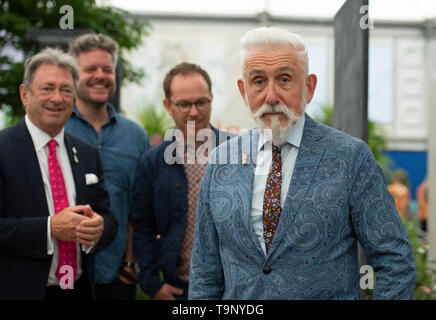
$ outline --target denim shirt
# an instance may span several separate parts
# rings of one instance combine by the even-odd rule
[[[75,106],[71,117],[65,125],[66,131],[80,139],[98,148],[103,168],[105,186],[109,194],[111,209],[119,225],[117,236],[111,245],[102,251],[98,252],[95,257],[95,283],[110,283],[117,277],[124,258],[127,246],[128,236],[127,226],[131,212],[131,200],[137,166],[142,154],[150,148],[146,131],[134,122],[118,114],[112,106],[108,104],[109,121],[101,127],[99,135],[91,124],[81,115]]]

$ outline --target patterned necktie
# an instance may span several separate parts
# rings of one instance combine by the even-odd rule
[[[265,190],[263,208],[263,224],[265,245],[267,254],[271,245],[279,220],[282,209],[280,205],[281,199],[281,186],[282,182],[281,171],[281,148],[273,145],[272,150],[272,165],[267,180]]]
[[[52,192],[55,211],[55,215],[64,209],[69,206],[67,194],[62,171],[56,155],[56,150],[57,142],[53,139],[48,142],[49,150],[48,163],[50,182]],[[59,260],[56,275],[59,281],[65,272],[60,273],[60,268],[65,265],[72,267],[74,272],[74,279],[76,278],[77,272],[77,260],[76,243],[73,241],[66,241],[58,240],[59,254]],[[73,284],[67,284],[70,286]]]

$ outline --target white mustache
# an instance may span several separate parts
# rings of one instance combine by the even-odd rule
[[[267,113],[282,113],[287,119],[292,121],[296,121],[299,119],[299,115],[294,111],[290,109],[284,105],[280,104],[272,106],[268,104],[265,104],[255,112],[254,116],[256,120],[261,120],[262,116]]]

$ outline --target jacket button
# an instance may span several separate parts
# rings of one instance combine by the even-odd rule
[[[176,189],[180,189],[181,187],[181,185],[180,184],[176,184],[175,187]]]
[[[170,248],[170,251],[174,251],[175,249],[172,245]]]
[[[263,270],[262,270],[264,274],[268,275],[269,274],[271,273],[272,269],[271,267],[267,265],[268,266],[264,266]]]

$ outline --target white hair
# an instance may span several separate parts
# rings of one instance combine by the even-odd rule
[[[249,49],[258,47],[260,46],[285,45],[291,46],[296,52],[297,56],[303,64],[303,74],[308,75],[308,57],[306,48],[303,39],[298,35],[286,30],[273,27],[258,27],[247,32],[241,37],[240,41],[241,51],[240,49],[241,67],[243,71],[247,57],[247,52]]]

